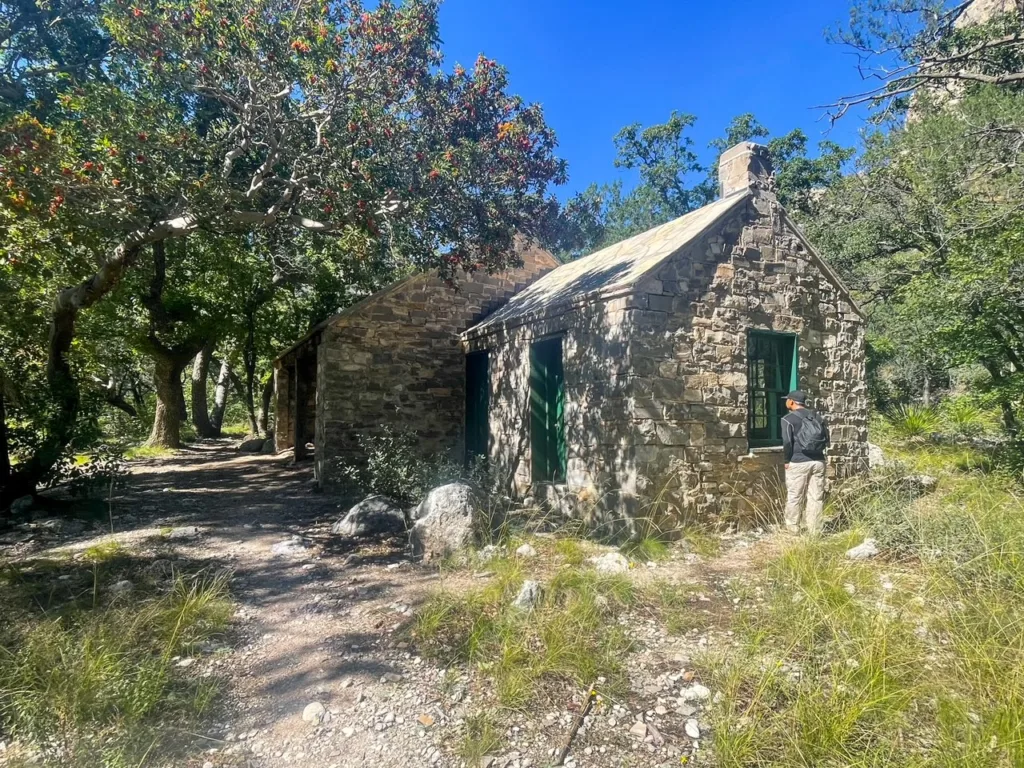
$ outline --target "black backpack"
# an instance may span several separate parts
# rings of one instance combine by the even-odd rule
[[[828,433],[820,416],[815,412],[811,411],[803,420],[794,438],[795,449],[806,456],[814,456],[823,455],[825,450],[828,446]]]

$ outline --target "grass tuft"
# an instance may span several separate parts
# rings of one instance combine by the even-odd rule
[[[476,768],[482,764],[485,757],[500,750],[504,742],[501,728],[490,715],[483,713],[465,717],[465,731],[457,747],[457,752],[469,768]]]
[[[116,603],[85,609],[75,606],[61,613],[22,613],[6,624],[0,635],[0,719],[3,731],[41,751],[47,763],[71,766],[139,766],[170,744],[169,728],[188,726],[208,711],[217,689],[213,680],[191,681],[179,675],[171,660],[193,650],[199,643],[224,633],[232,615],[224,578],[179,578],[166,594],[128,604]]]
[[[932,456],[915,457],[941,467],[950,485],[937,494],[915,499],[897,472],[842,498],[842,517],[855,527],[851,534],[793,543],[767,565],[762,580],[765,602],[748,604],[736,624],[739,648],[710,663],[715,687],[723,693],[713,710],[713,745],[716,764],[728,768],[776,765],[855,766],[978,766],[982,768],[1024,765],[1024,543],[1024,505],[1010,484],[979,473],[952,479],[952,453],[937,449]],[[844,549],[866,535],[876,537],[887,557],[865,562],[845,559]]]
[[[623,658],[633,644],[628,633],[615,619],[618,613],[637,599],[634,587],[626,576],[602,575],[591,569],[561,568],[545,586],[540,603],[528,613],[511,605],[523,581],[522,572],[513,559],[507,566],[497,557],[487,565],[496,575],[489,586],[466,594],[441,591],[434,594],[420,611],[413,631],[425,654],[447,663],[468,663],[489,680],[499,702],[510,709],[524,709],[532,700],[537,684],[544,679],[567,680],[577,685],[589,685],[598,677],[606,677],[609,691],[624,685]]]

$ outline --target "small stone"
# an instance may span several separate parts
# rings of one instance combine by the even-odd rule
[[[186,657],[188,658],[183,658],[177,662],[176,666],[180,668],[187,668],[191,666],[195,663],[196,659],[191,657]]]
[[[691,718],[685,722],[684,729],[687,735],[688,736],[693,739],[698,739],[701,735],[697,720]]]
[[[538,556],[536,549],[528,543],[525,543],[516,550],[516,556],[523,558],[533,558]]]
[[[425,727],[429,727],[433,725],[435,721],[431,715],[423,713],[417,717],[418,722]]]
[[[869,559],[879,554],[879,550],[876,542],[873,538],[868,538],[861,544],[846,551],[846,558],[856,560]]]
[[[125,579],[117,582],[110,587],[110,593],[114,595],[122,595],[130,593],[133,590],[134,586],[132,581]]]
[[[517,596],[513,602],[513,607],[522,610],[532,610],[539,602],[542,596],[542,587],[539,582],[531,580],[525,580]]]
[[[646,738],[648,732],[648,728],[646,724],[642,722],[636,722],[629,730],[630,734],[639,738],[640,739]]]
[[[666,715],[668,711],[666,707],[662,705],[657,705],[654,710],[657,715],[662,716]]]
[[[615,552],[609,552],[604,555],[591,557],[589,560],[598,572],[615,574],[628,572],[629,568],[629,561],[621,553]]]
[[[381,679],[382,682],[393,683],[397,683],[402,681],[403,677],[401,674],[395,673],[385,673]]]
[[[681,691],[681,698],[685,701],[689,702],[696,701],[704,701],[710,698],[711,694],[709,689],[699,683],[695,683]]]
[[[210,761],[206,761],[205,763],[204,761],[202,768],[214,768],[214,763]]]
[[[341,732],[345,738],[350,738],[354,735],[355,731],[354,727],[344,727]]]
[[[302,720],[307,723],[320,724],[324,719],[327,713],[326,709],[323,704],[316,702],[312,702],[305,707],[302,714]]]
[[[655,747],[660,747],[664,745],[665,740],[656,726],[652,723],[647,723],[648,734],[648,738]]]

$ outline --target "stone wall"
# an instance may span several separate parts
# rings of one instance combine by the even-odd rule
[[[568,468],[566,487],[591,522],[609,526],[624,514],[711,520],[750,515],[766,505],[762,498],[781,483],[782,449],[750,450],[747,437],[747,334],[752,328],[799,334],[799,381],[828,420],[832,434],[829,471],[834,478],[865,469],[867,397],[865,381],[863,319],[807,247],[771,196],[755,197],[639,283],[633,294],[589,303],[518,327],[504,327],[466,341],[469,351],[488,349],[491,354],[491,455],[493,468],[509,489],[522,496],[530,492],[529,429],[529,343],[552,334],[564,334]]]
[[[750,449],[748,438],[747,344],[749,331],[760,330],[797,334],[799,387],[810,393],[811,405],[825,415],[833,439],[828,453],[830,478],[842,477],[866,470],[867,432],[867,400],[863,318],[825,266],[818,261],[776,201],[770,196],[753,198],[720,227],[668,261],[641,285],[636,300],[647,305],[633,313],[633,416],[637,432],[635,458],[642,494],[670,500],[682,514],[704,519],[741,517],[770,512],[783,482],[781,448]]]
[[[568,512],[582,511],[593,525],[612,524],[618,515],[605,519],[604,510],[618,511],[623,495],[634,495],[636,480],[632,457],[633,429],[630,407],[631,368],[627,316],[633,302],[630,296],[591,304],[543,320],[467,341],[467,351],[490,351],[490,436],[489,453],[494,476],[502,488],[521,499],[531,493],[530,415],[530,347],[533,342],[555,334],[562,336],[565,383],[565,432],[568,452],[566,486],[579,492],[569,502]]]
[[[363,458],[360,437],[381,433],[384,429],[417,434],[417,444],[425,457],[447,456],[458,461],[463,457],[465,405],[465,362],[459,339],[460,333],[506,302],[513,293],[559,263],[543,249],[537,248],[522,252],[523,267],[496,275],[477,273],[459,280],[455,287],[430,274],[412,277],[378,293],[339,316],[320,332],[316,381],[317,397],[316,472],[321,484],[328,487],[336,482],[338,462],[358,462]]]

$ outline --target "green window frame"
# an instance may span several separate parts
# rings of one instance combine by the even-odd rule
[[[466,402],[465,425],[465,460],[468,465],[481,457],[486,459],[488,455],[489,431],[489,353],[485,351],[471,353],[466,355]]]
[[[560,336],[532,343],[530,351],[531,466],[533,482],[564,482],[566,475],[567,454],[564,422],[565,394],[563,354],[563,341]]]
[[[748,439],[751,447],[766,447],[782,445],[781,420],[785,413],[785,395],[798,387],[798,369],[797,336],[793,334],[751,330],[748,335]]]

